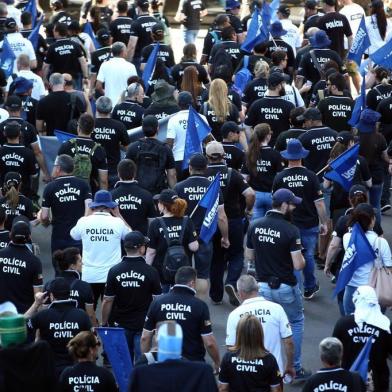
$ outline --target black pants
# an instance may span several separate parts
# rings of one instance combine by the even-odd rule
[[[99,299],[103,300],[103,296],[105,287],[105,283],[90,283],[90,285],[92,289],[94,297],[94,310],[96,310]]]

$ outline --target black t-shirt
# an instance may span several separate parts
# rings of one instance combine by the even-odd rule
[[[18,95],[22,102],[22,114],[23,118],[25,118],[28,123],[32,125],[35,130],[36,122],[36,114],[38,102],[39,101],[35,99],[28,95]]]
[[[248,68],[254,76],[254,68],[257,62],[261,60],[267,62],[268,65],[271,65],[271,59],[262,55],[256,54],[250,54],[252,55],[248,55],[249,60],[248,61]],[[243,67],[244,63],[244,57],[242,57],[239,63],[237,68],[234,73],[236,73]]]
[[[290,190],[297,196],[302,198],[302,203],[295,208],[293,212],[293,223],[297,226],[302,229],[317,227],[319,223],[318,213],[314,203],[317,201],[323,199],[323,195],[320,186],[319,180],[314,172],[304,167],[293,167],[291,168],[287,168],[276,175],[273,185],[273,192],[281,188],[285,188]]]
[[[309,152],[308,156],[304,159],[304,166],[316,173],[326,165],[330,157],[330,153],[336,141],[338,133],[330,128],[323,126],[319,126],[310,129],[306,132],[300,135],[299,138],[304,148],[308,150]]]
[[[76,224],[79,218],[85,215],[85,200],[92,198],[90,188],[86,181],[73,176],[63,176],[56,178],[45,186],[43,193],[42,202],[42,207],[51,208],[52,224],[52,238],[60,238],[66,240],[71,240],[69,232]]]
[[[10,117],[1,123],[0,124],[0,144],[2,145],[6,143],[6,138],[4,132],[5,126],[11,122],[16,122],[21,125],[20,144],[22,144],[26,147],[31,147],[31,145],[38,142],[37,135],[35,127],[28,122],[23,120],[22,118],[16,117]]]
[[[258,281],[267,282],[270,277],[278,277],[282,283],[293,286],[297,283],[294,271],[291,252],[301,251],[301,243],[299,231],[297,227],[285,220],[284,216],[279,212],[271,210],[263,218],[253,221],[248,229],[247,238],[247,248],[255,250],[255,263],[256,273]]]
[[[72,18],[70,14],[65,11],[61,11],[57,13],[51,16],[53,17],[50,19],[50,23],[54,25],[57,23],[64,23],[68,25],[72,22]]]
[[[55,301],[50,304],[48,308],[39,312],[32,317],[29,322],[29,326],[35,330],[40,330],[40,339],[45,340],[50,344],[55,356],[55,363],[57,368],[68,366],[73,364],[73,360],[68,352],[67,346],[68,342],[80,332],[84,331],[88,331],[92,328],[90,320],[86,312],[76,307],[76,301],[72,300],[64,300],[62,301]]]
[[[8,245],[10,241],[10,233],[8,230],[2,229],[0,231],[0,250],[6,248]]]
[[[208,32],[207,33],[204,39],[204,43],[202,52],[202,56],[206,57],[207,59],[210,58],[211,51],[214,45],[219,42],[221,41],[221,30],[215,29],[214,29]]]
[[[98,74],[100,67],[102,63],[110,59],[112,55],[111,54],[111,47],[109,46],[107,47],[103,47],[94,51],[91,55],[91,73]]]
[[[341,58],[344,58],[345,53],[344,46],[344,36],[348,37],[352,36],[351,28],[346,16],[338,12],[329,12],[319,18],[317,25],[318,28],[325,31],[331,41],[330,48],[335,51],[339,54]]]
[[[129,330],[141,332],[148,309],[153,299],[153,295],[157,295],[161,294],[160,278],[158,273],[155,268],[148,265],[143,257],[123,257],[122,262],[109,269],[105,290],[105,297],[115,298],[109,320],[111,324],[125,328]]]
[[[243,212],[241,209],[241,199],[242,195],[249,187],[247,182],[237,170],[230,168],[230,169],[223,163],[216,164],[209,164],[207,169],[206,176],[212,182],[219,171],[221,174],[220,186],[224,200],[224,206],[226,214],[229,219],[235,219],[243,217]]]
[[[187,286],[175,285],[169,293],[158,297],[152,303],[148,311],[144,327],[148,331],[155,331],[157,323],[168,320],[175,320],[182,327],[183,335],[182,353],[183,357],[193,361],[204,361],[205,351],[202,336],[211,335],[212,331],[209,311],[205,302],[195,297],[195,290]]]
[[[351,126],[347,123],[351,119],[352,111],[354,106],[354,102],[351,98],[343,96],[338,96],[332,95],[325,98],[319,102],[318,107],[322,115],[323,124],[339,132],[346,130],[351,131]]]
[[[242,99],[247,105],[249,107],[252,103],[258,99],[263,98],[266,93],[268,89],[267,83],[267,79],[262,78],[258,78],[250,81],[245,87]]]
[[[104,171],[108,169],[107,161],[105,149],[100,145],[96,147],[93,153],[91,152],[96,143],[91,139],[87,137],[77,137],[76,141],[78,153],[82,155],[89,155],[92,165],[90,180],[90,187],[92,192],[95,193],[98,189],[99,180],[98,177],[98,170],[104,170]],[[75,154],[75,146],[73,142],[76,139],[71,139],[61,145],[57,155],[66,154],[74,158]]]
[[[306,129],[295,128],[291,128],[286,131],[280,133],[276,140],[274,149],[280,152],[286,150],[287,146],[287,144],[290,140],[299,138],[299,137],[307,131]]]
[[[280,38],[274,38],[274,42],[272,40],[268,42],[266,51],[265,55],[270,58],[272,59],[272,53],[279,50],[287,53],[287,57],[288,59],[287,63],[287,67],[294,67],[295,63],[295,58],[293,49],[290,44],[287,43]]]
[[[243,55],[241,51],[241,45],[235,41],[221,41],[221,42],[214,44],[210,54],[209,62],[211,65],[214,61],[214,57],[220,48],[224,49],[226,53],[227,53],[231,56],[232,66],[234,71],[237,68],[240,61]]]
[[[123,16],[118,16],[117,18],[113,20],[110,24],[110,32],[113,39],[113,42],[122,42],[126,45],[128,45],[129,38],[131,34],[131,28],[133,21],[133,19],[129,17]]]
[[[354,319],[354,315],[348,315],[340,318],[335,325],[332,335],[340,340],[343,345],[343,349],[342,368],[349,369],[362,349],[368,338],[373,335],[374,341],[370,352],[369,363],[369,368],[373,371],[374,391],[384,391],[388,390],[389,378],[389,373],[387,361],[388,355],[392,354],[392,335],[374,326],[364,323],[361,327],[357,325]]]
[[[50,65],[50,72],[53,73],[57,72],[60,73],[69,73],[75,78],[82,72],[79,60],[79,58],[83,56],[83,52],[81,46],[73,40],[66,38],[57,40],[54,44],[50,45],[48,49],[45,57],[44,62]]]
[[[228,13],[225,15],[229,16],[230,21],[230,25],[235,29],[236,34],[240,34],[243,33],[243,27],[240,18],[235,15],[231,14],[232,13]]]
[[[257,100],[250,106],[245,119],[245,125],[253,127],[260,123],[268,123],[273,131],[270,144],[273,145],[276,139],[280,133],[290,128],[290,124],[289,120],[290,112],[295,106],[290,102],[281,97],[275,97],[265,96]]]
[[[126,182],[124,181],[119,181],[115,186],[114,190],[111,191],[113,200],[117,203],[121,214],[123,218],[132,229],[139,231],[146,235],[148,228],[148,219],[156,216],[156,210],[151,193],[139,186],[137,181]]]
[[[171,46],[161,43],[160,44],[157,56],[157,58],[160,58],[164,63],[166,67],[170,68],[174,66],[175,62],[173,50]],[[156,43],[147,46],[142,49],[141,56],[142,57],[141,62],[146,64],[151,53],[156,45]]]
[[[151,35],[151,29],[158,21],[154,17],[147,15],[149,14],[145,14],[137,17],[133,22],[131,28],[130,35],[138,38],[135,50],[134,57],[139,58],[141,55],[142,49],[153,42]]]
[[[19,200],[16,208],[12,208],[7,201],[6,197],[0,198],[0,207],[5,210],[6,216],[5,225],[4,225],[7,230],[11,230],[12,224],[15,217],[22,215],[26,217],[30,220],[34,220],[33,205],[31,200],[27,198],[23,195],[19,193]]]
[[[229,384],[230,388],[230,391],[243,392],[253,391],[264,392],[269,392],[271,388],[281,385],[281,376],[278,365],[274,356],[270,352],[261,358],[257,358],[247,361],[239,357],[238,353],[232,352],[227,352],[224,356],[221,363],[219,375],[219,382],[223,384]]]
[[[283,169],[282,159],[280,153],[268,146],[261,146],[260,149],[258,158],[256,162],[256,168],[248,168],[246,165],[246,160],[241,172],[249,176],[248,180],[249,184],[255,191],[264,192],[271,192],[274,179],[277,173]],[[255,171],[249,169],[255,169],[256,173]]]
[[[97,118],[95,121],[95,126],[91,136],[91,138],[102,146],[105,150],[107,158],[109,174],[117,174],[117,166],[121,158],[120,146],[127,147],[130,141],[125,125],[120,121],[110,118]]]
[[[135,128],[141,126],[143,117],[145,110],[143,106],[136,102],[126,100],[116,105],[113,110],[112,114],[112,118],[120,121],[123,123],[127,130]]]
[[[182,218],[170,217],[162,217],[165,223],[169,234],[170,243],[173,244],[179,241],[181,234],[184,230],[182,244],[186,252],[189,252],[188,245],[197,240],[197,235],[192,220],[187,217]],[[161,281],[164,281],[162,270],[163,261],[168,248],[168,245],[164,235],[163,229],[158,218],[152,220],[148,229],[148,238],[150,239],[149,248],[156,250],[156,254],[152,264],[158,271],[160,273]]]
[[[114,377],[110,371],[102,367],[97,366],[94,362],[80,362],[72,366],[65,368],[61,375],[59,382],[59,392],[74,392],[75,390],[97,392],[117,392],[118,390]]]
[[[173,79],[176,84],[177,88],[180,89],[185,68],[189,66],[193,66],[197,68],[198,74],[198,80],[205,85],[209,83],[208,75],[206,69],[201,65],[195,61],[188,60],[186,61],[182,61],[178,64],[174,65],[172,69],[171,70],[171,74]]]
[[[186,16],[186,20],[182,24],[189,30],[199,30],[200,26],[200,11],[202,11],[206,8],[203,0],[185,0],[182,5],[182,13]]]
[[[325,390],[337,390],[349,392],[365,392],[366,388],[359,374],[340,368],[325,368],[314,374],[306,382],[303,388],[302,392],[311,392]]]
[[[388,144],[391,142],[392,138],[392,95],[391,97],[381,100],[377,107],[377,110],[381,115],[379,122],[380,122],[380,127],[379,131],[383,134]]]
[[[45,121],[46,127],[45,127],[47,136],[53,136],[53,131],[58,130],[66,132],[67,130],[68,123],[71,119],[72,109],[71,94],[64,91],[59,91],[55,92],[52,92],[48,95],[40,99],[37,106],[36,119]],[[84,105],[80,98],[76,96],[73,115],[73,119],[78,119],[84,110]]]
[[[367,108],[374,110],[376,110],[380,102],[388,98],[392,95],[392,85],[388,84],[384,85],[385,84],[378,84],[368,91],[366,98],[366,104]]]
[[[225,152],[225,159],[227,166],[237,170],[240,170],[244,162],[245,156],[244,152],[234,144],[230,142],[222,142],[223,147]]]
[[[39,288],[43,285],[42,278],[42,263],[30,250],[26,245],[18,245],[11,242],[8,247],[0,250],[0,303],[7,301],[13,302],[20,314],[25,313],[34,302],[34,294],[33,287]]]
[[[312,15],[307,18],[306,19],[304,23],[304,33],[306,33],[309,28],[314,27],[318,27],[318,22],[321,16],[323,16],[324,15],[318,13],[313,15]]]
[[[175,104],[169,104],[156,102],[152,102],[144,112],[144,116],[150,115],[154,115],[158,120],[165,118],[180,111],[179,105]]]

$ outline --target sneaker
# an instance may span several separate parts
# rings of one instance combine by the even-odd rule
[[[304,299],[309,300],[313,298],[315,294],[319,291],[320,288],[318,282],[313,289],[305,289],[303,295]]]
[[[381,210],[381,213],[384,213],[392,208],[390,204],[386,204],[382,206],[380,210]]]
[[[229,300],[230,304],[236,307],[240,305],[240,301],[238,297],[237,293],[233,285],[228,284],[226,285],[225,286],[225,290],[229,298]]]
[[[312,374],[312,372],[303,368],[302,368],[298,371],[296,371],[296,375],[294,379],[294,383],[296,381],[304,381],[310,378]]]

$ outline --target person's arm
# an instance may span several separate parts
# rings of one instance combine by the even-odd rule
[[[106,170],[98,169],[99,185],[100,189],[103,190],[107,190],[108,188],[108,171]]]
[[[86,58],[83,56],[82,56],[78,58],[82,73],[83,79],[88,80],[88,68]]]
[[[152,265],[153,262],[156,255],[156,249],[153,249],[148,247],[146,253],[146,263],[150,265]]]
[[[172,138],[166,138],[166,144],[171,148],[169,149],[173,149],[174,141],[174,139]]]
[[[250,187],[249,187],[241,194],[244,196],[245,200],[246,207],[245,209],[245,213],[248,217],[250,215],[254,205],[255,201],[255,194],[254,190]]]
[[[94,304],[85,304],[85,310],[90,319],[90,321],[93,327],[98,327],[98,320],[97,320],[94,308]]]
[[[334,235],[329,245],[327,252],[324,270],[324,273],[329,276],[331,273],[330,269],[336,257],[342,248],[342,240],[341,238]]]
[[[45,160],[41,149],[38,142],[37,143],[33,143],[31,146],[34,153],[35,157],[44,176],[43,181],[47,182],[48,181],[50,180],[50,175],[46,166]]]
[[[324,199],[319,199],[314,202],[317,210],[318,215],[320,222],[320,235],[326,235],[328,232],[328,225],[327,227],[328,219]]]
[[[285,373],[290,375],[294,378],[295,377],[294,360],[294,344],[292,336],[282,339],[283,341],[286,358],[286,362]]]
[[[99,92],[101,95],[105,95],[105,91],[103,87],[103,82],[101,82],[101,81],[97,79],[96,81],[95,90]]]
[[[46,135],[46,130],[44,130],[44,120],[42,120],[36,119],[36,129],[39,135],[44,136]]]
[[[102,314],[101,315],[102,325],[106,326],[108,323],[108,322],[112,308],[114,299],[114,297],[110,297],[104,296],[104,298],[102,304],[102,311],[101,309]]]
[[[132,62],[134,55],[138,39],[138,37],[136,36],[132,36],[132,34],[129,38],[128,44],[127,47],[127,56],[129,61]]]
[[[245,260],[254,261],[255,259],[255,250],[253,249],[251,249],[247,247],[245,249]]]
[[[43,207],[41,207],[41,211],[39,215],[39,219],[41,224],[45,227],[49,226],[51,222],[50,219],[49,212],[49,208]]]
[[[145,329],[143,329],[142,334],[140,341],[140,345],[141,353],[143,354],[150,351],[151,349],[152,342],[152,338],[154,331],[149,331]]]
[[[84,216],[87,216],[91,214],[91,208],[90,210],[89,205],[92,201],[92,199],[88,198],[90,199],[86,199],[84,203],[85,203],[85,212]]]
[[[34,301],[30,308],[24,313],[24,317],[27,319],[31,318],[34,314],[38,312],[39,309],[46,300],[48,295],[48,293],[46,292],[39,292],[35,294],[35,296]]]
[[[298,250],[296,251],[290,252],[292,258],[293,266],[295,270],[302,270],[305,266],[305,260],[300,250]]]
[[[218,225],[221,235],[221,245],[222,247],[227,249],[230,245],[228,233],[228,222],[226,214],[223,205],[219,205],[221,206],[218,206]]]
[[[44,62],[43,65],[42,72],[42,76],[43,80],[46,85],[48,84],[48,77],[50,69],[50,64]]]
[[[189,250],[194,253],[198,251],[199,247],[199,243],[198,241],[194,241],[188,244],[188,246]]]
[[[219,383],[218,387],[219,391],[220,392],[228,392],[230,391],[230,387],[229,384],[225,384]]]
[[[176,169],[174,168],[171,169],[167,169],[167,177],[168,183],[170,188],[174,188],[177,182],[176,171]]]
[[[352,35],[348,37],[347,36],[348,44],[348,49],[349,51],[351,47],[353,42],[353,35]]]
[[[202,339],[206,350],[213,361],[215,370],[217,373],[219,370],[220,364],[220,360],[219,351],[216,340],[213,334],[212,333],[207,335],[202,336]]]

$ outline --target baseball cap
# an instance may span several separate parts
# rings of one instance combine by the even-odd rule
[[[291,191],[287,189],[283,188],[281,188],[274,192],[272,196],[273,201],[282,204],[283,202],[290,203],[297,205],[301,204],[302,200],[302,198],[295,196],[295,194]]]
[[[31,230],[29,226],[26,222],[20,221],[16,221],[12,226],[11,231],[11,235],[12,237],[23,238],[26,240],[31,234]]]
[[[144,236],[141,232],[137,231],[134,231],[127,233],[124,239],[124,247],[127,249],[135,248],[135,249],[144,245],[147,245],[149,242],[149,238]]]
[[[17,25],[15,19],[13,18],[7,18],[5,22],[5,24],[4,24],[7,29],[11,29],[16,28]]]
[[[271,72],[268,78],[268,86],[271,87],[275,87],[279,84],[283,82],[286,82],[286,79],[283,73],[277,72]]]
[[[197,153],[196,153],[191,156],[189,163],[190,166],[195,169],[204,169],[206,168],[208,163],[206,158],[203,154]]]
[[[70,284],[66,279],[62,277],[58,277],[51,281],[49,288],[50,293],[57,299],[68,299],[70,295],[70,291],[71,289]]]
[[[140,7],[144,6],[149,5],[149,0],[137,0],[136,5],[136,6]]]
[[[348,145],[349,142],[353,140],[355,140],[354,136],[351,132],[347,131],[343,131],[339,132],[336,138],[336,141],[345,145]]]
[[[108,30],[104,29],[99,29],[97,33],[97,39],[100,41],[105,41],[109,39],[110,37],[110,32]]]
[[[317,1],[313,0],[307,0],[305,3],[305,8],[311,9],[313,10],[317,8]]]
[[[309,108],[305,110],[305,111],[302,115],[298,116],[297,119],[298,121],[309,120],[321,120],[321,113],[319,109],[317,108]]]
[[[284,5],[280,5],[282,6],[279,6],[278,11],[280,13],[283,15],[288,16],[290,16],[291,11],[289,7]]]
[[[181,107],[187,107],[192,104],[193,100],[193,98],[190,92],[186,91],[183,91],[179,93],[178,98],[178,105]]]
[[[164,33],[164,25],[163,27],[162,23],[159,22],[154,25],[153,25],[151,29],[152,33],[156,34],[159,33]]]
[[[233,121],[227,121],[222,125],[221,129],[221,133],[223,138],[226,138],[230,132],[237,133],[241,132],[240,131],[240,128],[238,124]]]
[[[336,0],[323,0],[325,4],[329,5],[330,6],[336,6]]]
[[[173,203],[178,197],[177,193],[174,190],[170,189],[164,189],[160,194],[153,196],[154,200],[157,200],[166,203]]]
[[[17,172],[9,172],[5,175],[3,183],[8,186],[12,184],[13,184],[16,186],[20,184],[22,180],[21,175]]]
[[[356,194],[363,194],[367,195],[368,192],[366,187],[364,185],[360,184],[356,184],[352,186],[349,191],[349,197],[351,198]]]
[[[12,95],[10,96],[8,96],[4,106],[7,108],[12,109],[20,109],[22,106],[22,101],[18,96]]]
[[[225,153],[223,146],[220,142],[216,141],[212,141],[208,143],[206,147],[206,155],[210,157],[219,156],[223,156]]]

